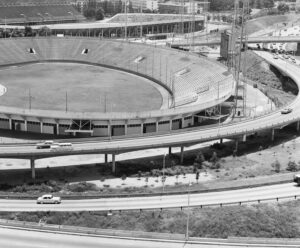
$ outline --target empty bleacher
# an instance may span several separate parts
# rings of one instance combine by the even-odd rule
[[[68,22],[72,22],[86,19],[67,1],[47,0],[30,1],[28,0],[12,0],[6,1],[0,0],[0,24],[26,24],[45,23]]]
[[[71,37],[62,38],[56,37],[46,38],[41,38],[0,39],[0,66],[2,65],[34,61],[38,62],[47,60],[70,61],[70,60],[103,64],[114,67],[144,74],[160,82],[172,91],[175,99],[175,106],[181,106],[197,102],[198,103],[227,96],[232,90],[233,80],[231,75],[226,73],[226,68],[220,65],[203,58],[191,55],[187,58],[184,53],[166,48],[157,48],[150,46],[139,44],[89,38],[91,39]],[[141,56],[145,58],[138,63],[134,60]],[[186,68],[185,73],[179,74],[175,73],[182,70]],[[87,54],[82,53],[84,49],[89,49]],[[29,52],[30,47],[34,50],[35,54]]]

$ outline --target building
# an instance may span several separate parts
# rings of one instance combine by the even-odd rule
[[[200,1],[192,0],[194,1],[184,0],[176,0],[172,1],[168,1],[161,3],[159,3],[159,11],[160,13],[164,13],[181,14],[181,13],[188,14],[200,14],[206,12],[208,12],[210,7],[210,3],[211,2],[202,0]]]
[[[142,11],[149,10],[153,12],[158,11],[158,0],[130,0],[132,7],[134,11],[139,12],[142,10]]]
[[[162,3],[160,3],[158,5],[158,10],[160,14],[178,14],[185,13],[187,12],[186,7],[184,4],[174,2],[170,1]]]
[[[42,24],[61,23],[78,22],[86,19],[72,6],[70,1],[48,0],[0,0],[0,23],[12,25],[16,24],[26,24],[31,25]]]

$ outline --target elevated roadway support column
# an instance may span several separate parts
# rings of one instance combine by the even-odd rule
[[[172,147],[169,147],[169,155],[172,155]]]
[[[242,141],[245,142],[247,141],[247,135],[245,133],[242,138]]]
[[[180,163],[183,164],[184,160],[184,146],[181,146],[180,159]]]
[[[239,141],[237,138],[235,141],[235,150],[238,151],[238,147]]]
[[[35,179],[36,178],[35,167],[35,159],[33,158],[30,159],[30,163],[31,169],[32,179]]]
[[[300,126],[300,121],[297,121],[296,126],[296,131],[299,132]]]
[[[223,138],[221,138],[219,143],[222,144],[223,144]]]
[[[115,153],[113,153],[112,156],[112,172],[115,173],[116,172],[116,168],[115,157]]]
[[[271,141],[274,141],[275,135],[275,129],[272,129],[271,137]]]
[[[108,162],[108,154],[104,154],[104,163],[107,164]]]

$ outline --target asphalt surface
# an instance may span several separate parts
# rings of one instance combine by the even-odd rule
[[[46,248],[50,247],[65,248],[129,248],[198,248],[214,248],[225,247],[229,248],[238,247],[251,247],[255,248],[260,247],[299,247],[299,243],[293,242],[284,244],[281,242],[276,244],[276,241],[272,244],[261,243],[258,241],[247,242],[247,240],[238,242],[232,242],[226,240],[214,239],[210,240],[208,239],[201,241],[197,241],[197,243],[181,241],[161,240],[150,240],[132,239],[122,238],[100,237],[68,234],[47,232],[23,230],[21,229],[7,229],[3,227],[0,227],[0,244],[1,248]]]
[[[187,190],[187,195],[170,195],[146,197],[112,198],[87,199],[81,200],[66,200],[62,199],[62,203],[57,205],[53,204],[37,204],[35,200],[22,200],[0,199],[0,211],[6,211],[10,212],[15,211],[29,212],[40,211],[97,211],[120,210],[158,209],[163,208],[171,208],[188,207],[188,198],[190,198],[190,202],[189,206],[196,206],[234,204],[245,203],[250,201],[252,203],[269,199],[274,201],[278,198],[286,198],[290,200],[294,198],[295,195],[300,197],[300,188],[294,183],[289,183],[287,184],[283,184],[260,187],[226,191],[205,193],[189,194]]]
[[[43,157],[58,155],[97,153],[115,153],[143,149],[159,147],[176,146],[181,146],[181,145],[207,141],[222,138],[232,137],[245,134],[250,134],[260,130],[275,128],[279,128],[286,125],[300,120],[300,98],[299,94],[289,106],[294,110],[288,114],[281,114],[280,110],[275,111],[266,115],[257,118],[249,119],[239,122],[210,127],[205,127],[188,131],[175,133],[171,133],[160,135],[129,138],[126,138],[118,140],[108,140],[90,141],[79,142],[73,145],[72,151],[63,151],[55,153],[49,149],[36,149],[35,144],[23,145],[18,144],[12,145],[2,145],[0,151],[0,157],[24,158],[30,156],[45,156]],[[262,57],[288,75],[300,86],[300,67],[281,59],[273,59],[273,55],[267,52],[256,52]]]

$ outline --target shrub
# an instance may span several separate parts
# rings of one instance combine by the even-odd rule
[[[286,169],[286,170],[294,172],[298,171],[298,167],[296,163],[293,161],[289,161],[288,165]]]
[[[273,162],[271,166],[274,168],[274,169],[276,173],[279,173],[281,168],[281,165],[277,159],[274,163]]]
[[[67,189],[72,192],[77,192],[94,191],[98,191],[98,187],[94,184],[85,182],[81,182],[79,183],[71,184],[67,185]]]

